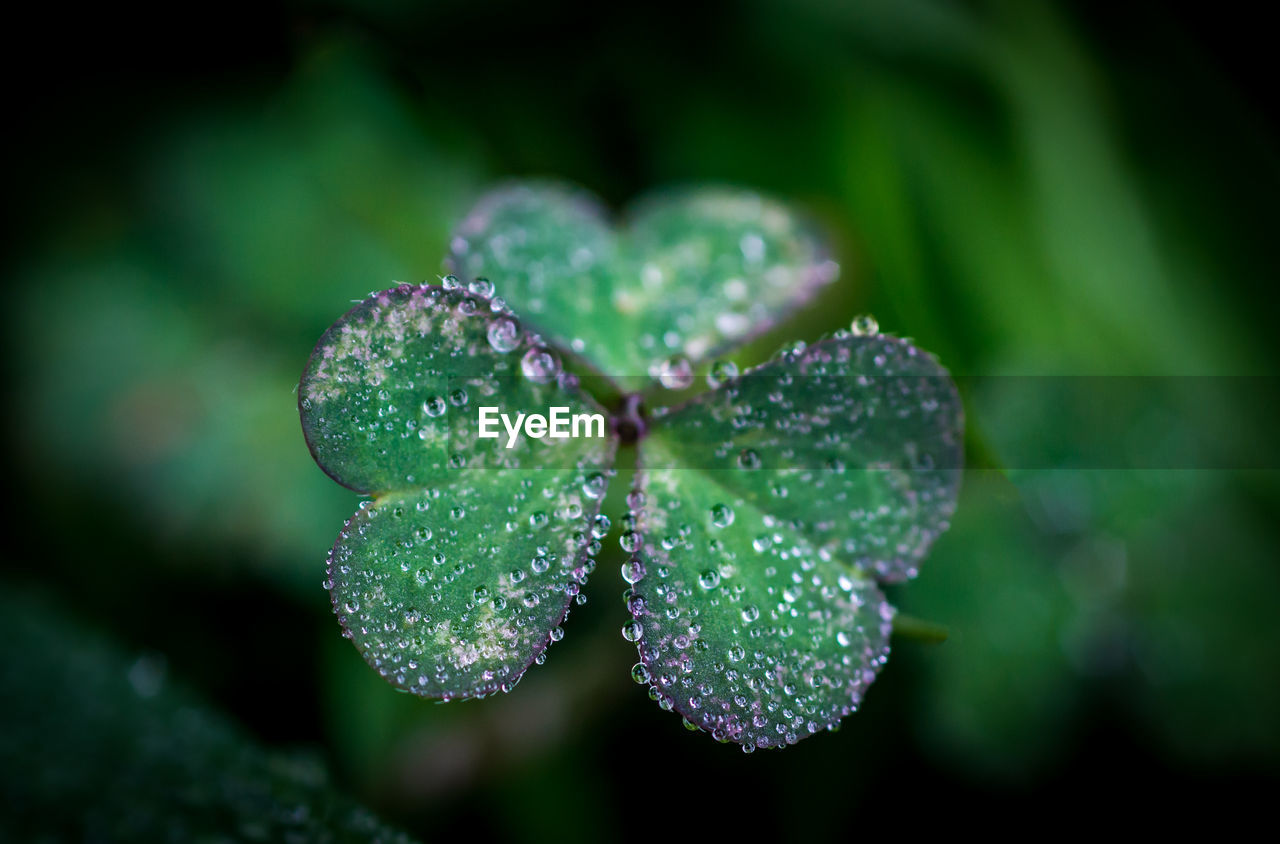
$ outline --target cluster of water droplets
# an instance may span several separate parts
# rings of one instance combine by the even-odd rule
[[[545,408],[557,391],[577,392],[577,379],[565,370],[558,355],[536,333],[526,330],[484,277],[466,283],[447,275],[436,285],[403,285],[371,296],[327,331],[314,352],[300,386],[300,409],[308,440],[319,462],[349,485],[364,490],[399,488],[420,483],[435,470],[464,468],[475,463],[476,452],[493,444],[475,441],[475,415],[479,404]],[[497,465],[516,465],[519,456],[488,449]]]
[[[481,403],[542,409],[553,404],[594,408],[540,337],[524,329],[484,277],[465,283],[448,275],[437,285],[405,285],[375,294],[334,325],[317,346],[300,387],[303,423],[317,459],[334,477],[359,490],[392,490],[363,505],[348,523],[331,552],[326,583],[344,630],[372,666],[398,688],[442,699],[477,696],[511,688],[530,664],[544,660],[547,646],[563,637],[562,622],[576,601],[601,545],[599,508],[612,470],[613,444],[605,439],[554,440],[555,459],[527,444],[508,450],[476,438],[475,407]],[[472,472],[484,447],[506,463]]]
[[[353,516],[331,553],[328,586],[344,627],[371,665],[401,689],[444,698],[508,690],[563,632],[562,624],[612,525],[598,511],[613,454],[586,451],[562,470],[489,472],[486,484],[435,483],[441,471],[471,465],[440,433],[451,409],[467,410],[500,392],[502,379],[517,375],[531,389],[576,387],[552,347],[521,324],[487,278],[493,270],[515,303],[556,340],[608,367],[642,363],[666,390],[685,390],[694,384],[694,359],[756,331],[837,273],[780,208],[749,194],[698,196],[648,206],[621,244],[580,197],[525,188],[486,198],[453,236],[452,262],[474,278],[378,293],[322,337],[300,388],[300,402],[311,448],[327,471],[355,488],[411,490],[385,495]],[[619,538],[629,620],[621,633],[640,650],[632,675],[663,708],[680,711],[689,726],[751,749],[791,744],[851,713],[887,656],[892,611],[874,581],[906,578],[951,514],[958,480],[959,405],[945,372],[910,343],[883,336],[869,315],[814,345],[790,343],[760,370],[741,374],[730,361],[713,362],[705,376],[711,392],[663,418],[662,446],[647,441],[674,466],[727,469],[716,483],[683,482],[659,460],[643,476],[648,488],[632,490]],[[618,323],[584,316],[574,283],[610,275]]]
[[[691,385],[692,372],[686,364],[759,333],[836,278],[839,270],[800,221],[779,203],[748,191],[718,188],[667,192],[638,202],[624,229],[615,231],[597,200],[569,186],[544,183],[508,186],[485,195],[457,227],[450,240],[449,264],[461,275],[493,278],[520,311],[544,328],[550,338],[611,373],[647,373],[669,389],[682,390]],[[580,294],[581,289],[608,291],[609,319],[601,319],[600,302]]]
[[[672,472],[653,473],[645,490],[631,493],[628,523],[633,536],[622,544],[631,554],[621,569],[629,586],[624,596],[631,619],[622,627],[623,638],[637,644],[640,659],[631,674],[663,708],[680,712],[691,727],[706,730],[719,740],[739,742],[745,751],[791,744],[819,730],[835,728],[840,719],[856,709],[866,688],[887,658],[892,611],[873,581],[852,572],[793,533],[788,526],[741,501],[716,501],[698,510],[715,485],[678,485]]]
[[[682,713],[688,725],[746,749],[787,745],[821,729],[832,729],[856,707],[887,655],[893,612],[876,583],[909,577],[955,507],[963,421],[953,383],[933,359],[905,341],[881,334],[873,317],[859,317],[849,329],[812,344],[788,343],[770,363],[747,373],[713,367],[708,379],[713,390],[665,417],[645,441],[643,484],[627,500],[631,510],[621,541],[628,557],[622,568],[630,617],[621,634],[637,646],[640,658],[631,673],[663,707]]]
[[[327,587],[344,630],[368,661],[388,682],[414,693],[446,699],[511,690],[530,663],[542,663],[548,646],[563,637],[562,625],[572,604],[582,602],[581,586],[593,570],[609,520],[597,514],[602,483],[609,471],[550,471],[486,472],[483,487],[445,487],[391,495],[362,507],[348,523],[330,555]]]
[[[880,579],[899,580],[913,576],[929,545],[946,527],[954,509],[962,465],[962,409],[952,380],[934,359],[906,341],[880,333],[873,317],[859,317],[851,329],[814,344],[790,343],[768,364],[726,379],[722,385],[663,418],[650,443],[651,465],[712,470],[721,486],[793,526],[817,547]]]

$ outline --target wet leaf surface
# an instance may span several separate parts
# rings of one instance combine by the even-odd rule
[[[299,388],[303,427],[318,463],[337,480],[358,490],[377,493],[348,523],[329,556],[329,588],[343,629],[371,665],[397,687],[441,698],[476,696],[511,687],[552,640],[591,565],[587,555],[591,527],[612,468],[613,441],[605,437],[548,438],[480,439],[477,408],[482,404],[513,412],[562,406],[587,415],[601,410],[563,374],[554,355],[483,295],[459,289],[406,286],[374,295],[339,320],[319,341]]]
[[[633,531],[623,536],[624,548],[637,552],[622,571],[634,585],[628,603],[633,619],[622,632],[639,646],[642,673],[661,702],[722,740],[738,741],[746,750],[788,744],[834,724],[855,709],[887,655],[893,612],[876,583],[909,578],[954,511],[960,472],[962,412],[952,382],[935,360],[903,340],[874,334],[842,336],[788,353],[661,418],[642,445],[642,482],[631,499]]]
[[[658,376],[667,362],[685,359],[696,362],[725,347],[737,345],[777,324],[837,276],[838,269],[803,222],[781,204],[747,191],[727,188],[684,189],[658,194],[637,201],[616,233],[599,204],[588,194],[556,184],[521,184],[495,190],[483,197],[454,231],[449,263],[463,278],[487,277],[514,308],[546,332],[547,337],[583,356],[603,373],[632,385],[637,377]]]
[[[49,605],[42,595],[6,583],[0,598],[8,629],[0,648],[0,702],[10,727],[0,732],[0,818],[10,840],[177,841],[346,841],[409,842],[411,838],[386,825],[372,813],[334,790],[320,761],[312,755],[268,752],[255,745],[244,732],[171,679],[164,658],[152,652],[129,654]]]

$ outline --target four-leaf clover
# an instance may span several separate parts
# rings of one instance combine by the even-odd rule
[[[909,578],[954,511],[962,459],[962,411],[954,385],[938,362],[905,340],[881,334],[869,319],[809,346],[799,343],[741,375],[731,365],[711,364],[708,390],[671,409],[646,406],[664,388],[685,388],[713,357],[758,335],[837,277],[837,268],[793,214],[756,194],[719,188],[670,193],[640,203],[617,231],[593,199],[560,185],[532,184],[501,188],[484,197],[459,225],[450,243],[450,275],[440,285],[402,286],[373,295],[338,320],[318,342],[299,385],[303,430],[317,463],[337,481],[371,497],[345,525],[329,557],[328,586],[343,629],[371,665],[401,690],[447,699],[509,690],[555,639],[611,527],[600,511],[620,445],[634,445],[637,472],[621,534],[630,621],[622,629],[641,657],[631,673],[663,707],[742,749],[783,746],[834,724],[855,708],[887,655],[894,614],[879,585]],[[484,438],[476,414],[485,405],[513,413],[561,409],[610,418],[608,436]]]

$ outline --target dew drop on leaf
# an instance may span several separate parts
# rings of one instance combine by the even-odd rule
[[[851,325],[850,330],[853,335],[859,337],[873,336],[879,333],[879,327],[878,322],[875,317],[869,314],[864,314],[854,318]]]
[[[494,347],[519,336],[502,325],[515,322],[480,305],[483,289],[464,292],[455,279],[442,286],[401,287],[372,295],[336,322],[319,341],[299,386],[299,407],[308,444],[320,465],[340,483],[373,496],[358,507],[329,554],[327,583],[343,630],[372,668],[394,686],[421,695],[445,699],[473,697],[510,689],[556,638],[590,568],[590,535],[612,466],[614,442],[605,438],[519,438],[514,447],[477,437],[474,420],[447,413],[449,405],[462,408],[479,398],[509,407],[569,407],[571,412],[603,412],[597,403],[555,378],[521,378],[522,361]],[[537,373],[552,374],[559,368],[548,350],[531,361]]]
[[[724,360],[714,361],[707,375],[706,379],[708,386],[713,389],[717,388],[730,381],[738,375],[738,367],[731,361]]]
[[[560,371],[560,365],[553,352],[544,347],[532,347],[525,354],[521,361],[521,371],[526,378],[535,383],[542,384],[551,383]]]
[[[508,353],[515,350],[519,346],[520,340],[520,329],[515,321],[506,317],[499,317],[490,323],[487,330],[487,339],[492,348],[499,353]]]
[[[622,576],[625,581],[630,584],[634,584],[640,581],[645,575],[645,567],[643,561],[637,558],[631,558],[622,564],[621,571]]]
[[[593,473],[587,477],[582,486],[582,490],[584,495],[593,500],[601,498],[607,486],[607,479],[603,473]]]
[[[635,531],[626,531],[619,537],[619,543],[623,550],[629,553],[634,552],[641,546],[641,535]]]
[[[663,361],[658,367],[658,380],[663,387],[670,390],[683,390],[692,385],[694,378],[693,367],[687,357],[675,357]]]
[[[491,298],[495,291],[494,285],[488,278],[476,278],[468,284],[468,291],[472,294],[486,298]]]
[[[656,699],[714,737],[752,748],[782,747],[834,726],[856,708],[887,657],[894,612],[878,584],[912,577],[930,544],[947,527],[958,489],[962,436],[960,405],[953,383],[936,361],[898,338],[846,334],[808,346],[792,343],[780,357],[693,399],[667,415],[641,443],[636,488],[645,490],[627,517],[639,538],[636,555],[655,574],[636,583],[629,607],[641,633],[636,649],[649,672]]]

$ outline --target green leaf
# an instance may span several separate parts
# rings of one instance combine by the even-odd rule
[[[477,408],[484,404],[512,414],[566,406],[572,413],[603,413],[560,369],[551,352],[486,297],[458,289],[404,286],[374,295],[350,311],[321,338],[301,382],[299,399],[304,430],[318,463],[341,484],[379,494],[349,521],[330,554],[329,573],[333,605],[345,630],[368,662],[393,684],[419,694],[444,698],[476,696],[511,687],[553,638],[589,569],[590,529],[611,470],[615,443],[608,436],[553,439],[522,436],[508,449],[505,434],[496,439],[478,439]]]
[[[708,472],[662,469],[645,473],[644,505],[637,524],[645,543],[638,556],[624,565],[624,577],[636,581],[627,603],[634,619],[623,629],[626,638],[637,639],[643,672],[659,700],[717,738],[739,742],[748,749],[789,744],[836,723],[855,708],[880,665],[887,659],[893,611],[874,582],[821,553],[802,535],[746,501],[729,496]]]
[[[791,743],[837,722],[855,708],[887,654],[893,612],[875,582],[909,578],[954,511],[961,465],[962,413],[953,383],[937,362],[902,339],[846,335],[786,354],[661,418],[641,446],[642,488],[632,499],[634,531],[624,535],[624,546],[639,550],[622,571],[635,584],[628,604],[634,619],[623,632],[638,643],[643,677],[654,684],[654,695],[698,726],[748,749]]]
[[[727,495],[745,500],[778,520],[798,527],[818,548],[879,579],[892,582],[912,577],[933,540],[945,529],[954,510],[962,464],[963,411],[953,381],[935,359],[903,339],[878,335],[842,336],[788,353],[660,418],[645,446],[645,462],[652,467],[656,450],[665,452],[667,467],[700,469],[711,474]]]
[[[448,699],[508,691],[559,633],[558,629],[593,564],[588,558],[589,526],[599,506],[603,474],[575,468],[560,470],[497,470],[470,475],[462,482],[412,492],[388,494],[360,510],[346,525],[329,559],[334,607],[346,631],[370,664],[393,685],[426,696]]]
[[[0,823],[7,840],[194,841],[366,841],[407,842],[411,840],[332,788],[324,768],[313,754],[282,754],[257,747],[243,731],[168,677],[165,659],[157,653],[128,653],[49,605],[43,596],[11,583],[0,584],[0,608],[6,620],[6,635],[0,643],[0,699],[8,726],[0,734]]]
[[[534,468],[607,458],[598,447],[605,439],[518,438],[513,448],[506,447],[506,437],[478,439],[477,411],[480,406],[494,406],[507,413],[561,405],[576,413],[604,413],[562,370],[557,356],[506,311],[483,296],[457,288],[405,285],[370,296],[333,324],[319,340],[300,382],[299,403],[304,433],[315,460],[338,482],[360,492],[407,490],[458,478],[458,470],[469,467]]]
[[[643,198],[626,217],[628,221],[616,235],[598,203],[587,194],[555,184],[522,184],[496,190],[483,197],[454,232],[449,263],[460,276],[488,278],[509,303],[563,347],[574,350],[603,373],[632,383],[630,376],[658,375],[665,360],[682,357],[696,362],[760,334],[806,302],[839,271],[806,227],[780,204],[746,191],[723,188],[684,189]]]

